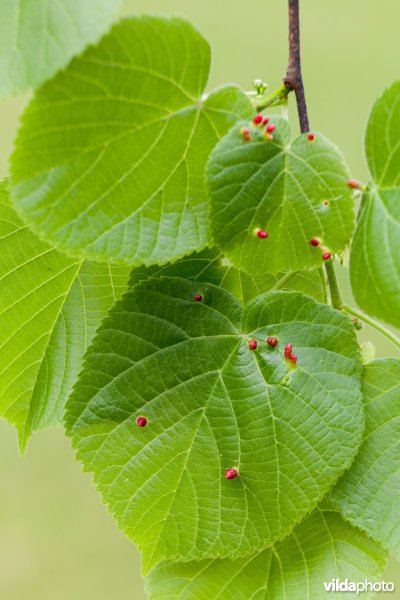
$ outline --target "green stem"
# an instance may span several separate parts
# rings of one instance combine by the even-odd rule
[[[284,275],[273,285],[271,289],[274,290],[278,290],[282,289],[285,284],[295,275],[295,271],[290,271]]]
[[[342,305],[342,310],[355,317],[363,321],[378,331],[386,337],[395,345],[400,349],[400,339],[388,329],[386,328],[376,321],[363,313],[356,310],[346,305]]]
[[[267,108],[279,105],[286,101],[288,94],[293,90],[285,85],[283,85],[267,96],[262,98],[257,99],[255,105],[257,111],[260,112]]]
[[[343,303],[340,292],[338,284],[335,270],[332,258],[325,263],[325,268],[328,280],[330,295],[331,303],[332,307],[338,310],[343,310]]]

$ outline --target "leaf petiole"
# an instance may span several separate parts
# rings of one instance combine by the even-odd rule
[[[292,90],[291,88],[286,86],[287,85],[282,85],[276,90],[270,94],[264,97],[260,98],[255,101],[255,107],[258,112],[260,112],[268,108],[281,105],[285,103],[289,94]]]
[[[393,333],[388,329],[370,317],[363,313],[353,308],[343,304],[341,310],[363,321],[378,331],[386,337],[395,345],[400,349],[400,339]]]
[[[333,260],[331,259],[326,262],[324,266],[326,271],[329,287],[330,297],[332,307],[338,310],[343,310],[343,302],[341,297],[340,290],[338,284],[335,270]]]

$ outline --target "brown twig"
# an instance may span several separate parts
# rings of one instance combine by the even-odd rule
[[[299,6],[299,0],[288,0],[289,18],[289,61],[287,71],[283,81],[286,87],[295,92],[299,119],[301,133],[307,133],[310,129],[304,87],[302,78],[300,44],[300,29]]]

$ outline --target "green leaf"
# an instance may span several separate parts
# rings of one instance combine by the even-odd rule
[[[25,112],[12,160],[13,200],[23,219],[40,235],[71,255],[97,260],[109,260],[133,264],[164,263],[205,247],[208,239],[208,201],[204,174],[206,162],[215,144],[239,118],[248,117],[254,112],[249,99],[237,88],[231,86],[219,89],[207,97],[201,97],[209,74],[210,53],[208,44],[187,22],[177,19],[166,20],[145,17],[121,22],[95,47],[89,49],[40,90]]]
[[[391,189],[371,188],[368,192],[364,193],[357,226],[351,249],[350,260],[350,277],[352,290],[357,303],[365,312],[395,326],[400,328],[400,314],[398,308],[400,301],[400,189]]]
[[[360,382],[361,360],[351,322],[340,313],[297,292],[273,292],[255,297],[244,309],[229,292],[208,283],[163,277],[146,279],[131,289],[111,311],[87,353],[83,369],[67,405],[66,426],[85,469],[94,473],[96,484],[120,528],[141,547],[145,571],[164,558],[185,560],[222,556],[238,557],[255,551],[286,535],[316,504],[352,460],[361,440],[363,416]],[[283,358],[283,348],[290,341],[298,357],[297,368]],[[226,480],[225,469],[236,468],[240,473],[236,480]],[[264,340],[273,334],[279,338],[279,345],[271,349]],[[140,415],[149,419],[146,428],[138,427],[134,421]],[[255,337],[260,347],[253,353],[247,343]],[[197,293],[203,294],[203,302],[193,301]]]
[[[149,277],[157,277],[162,276],[186,278],[200,282],[211,283],[229,290],[241,303],[245,304],[254,297],[275,287],[282,289],[298,291],[308,295],[321,302],[326,301],[326,286],[322,269],[304,269],[300,271],[274,276],[267,274],[261,277],[253,277],[237,269],[216,249],[206,249],[199,253],[194,253],[175,262],[163,266],[139,267],[132,271],[130,281],[131,286]]]
[[[213,151],[208,166],[208,178],[212,205],[211,220],[215,242],[236,267],[253,275],[282,272],[321,265],[323,251],[337,252],[342,251],[350,239],[353,227],[353,205],[351,193],[346,184],[348,173],[341,154],[323,135],[317,133],[314,142],[309,141],[306,135],[301,136],[291,145],[288,139],[287,124],[282,118],[270,119],[277,127],[272,140],[266,140],[263,129],[252,124],[243,122],[234,127]],[[246,143],[241,132],[244,125],[251,131],[251,141]],[[268,231],[269,237],[261,240],[257,235],[257,230]],[[312,238],[319,238],[322,244],[315,248],[309,243]]]
[[[27,226],[23,225],[11,207],[8,198],[7,186],[4,182],[0,188],[0,278],[1,284],[0,307],[0,414],[17,428],[22,448],[32,432],[61,422],[65,403],[80,369],[82,357],[98,326],[108,310],[126,287],[128,272],[126,268],[78,262],[64,256],[34,236]]]
[[[400,328],[400,314],[398,308],[400,301],[400,146],[398,142],[398,133],[400,126],[400,82],[397,82],[384,93],[374,106],[368,124],[365,143],[367,160],[374,181],[363,194],[357,226],[351,249],[350,262],[350,275],[352,290],[359,306],[367,313]]]
[[[98,40],[107,30],[116,16],[118,10],[122,4],[122,0],[31,0],[2,0],[0,10],[0,96],[22,92],[32,87],[36,88],[57,71],[66,65],[73,56],[81,52],[85,46]]]
[[[399,170],[400,158],[400,149],[398,135],[398,130],[400,123],[400,108],[399,104],[400,88],[400,80],[388,88],[375,104],[372,110],[367,127],[365,142],[366,157],[371,174],[375,182],[379,187],[386,188],[398,188],[400,184],[400,174]]]
[[[221,600],[321,600],[326,594],[324,583],[329,584],[335,579],[363,582],[366,578],[372,583],[380,580],[385,566],[385,553],[380,547],[361,532],[347,524],[336,512],[317,509],[299,525],[294,530],[285,540],[257,554],[238,560],[221,559],[186,563],[163,564],[152,571],[146,579],[147,590],[151,600],[207,600],[211,598]],[[339,599],[355,598],[357,594],[339,593],[334,596]],[[362,598],[371,598],[373,594],[362,594]]]
[[[339,482],[332,495],[336,506],[340,509],[344,517],[360,528],[400,559],[400,525],[398,515],[400,500],[400,360],[392,359],[381,359],[370,363],[364,368],[362,384],[365,399],[366,415],[366,427],[363,444],[351,468]]]

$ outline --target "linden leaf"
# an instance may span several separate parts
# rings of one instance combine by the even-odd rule
[[[146,279],[129,290],[110,312],[86,355],[83,370],[67,405],[66,427],[85,469],[93,473],[96,484],[118,525],[142,550],[145,571],[165,558],[186,560],[222,556],[238,557],[255,551],[285,536],[315,505],[350,464],[361,440],[363,416],[360,382],[361,361],[352,323],[339,312],[297,292],[272,292],[255,297],[245,308],[226,290],[201,282],[162,277]],[[298,358],[297,366],[283,357],[283,350],[290,341]],[[240,475],[231,481],[225,478],[225,470],[235,468]],[[280,342],[273,348],[266,344],[267,336],[276,336]],[[138,427],[135,420],[141,416],[147,419],[146,427]],[[258,340],[258,350],[251,351],[248,344],[251,339]],[[194,300],[200,292],[203,300]]]
[[[365,398],[366,418],[366,427],[363,444],[351,468],[339,482],[332,493],[333,501],[346,519],[360,528],[400,559],[400,523],[398,518],[400,499],[400,360],[390,358],[373,361],[364,368],[362,386]]]
[[[25,112],[12,159],[13,201],[23,219],[42,237],[73,256],[135,264],[164,263],[205,247],[208,237],[208,200],[204,174],[206,162],[213,147],[237,120],[253,113],[251,102],[239,89],[231,86],[219,89],[207,97],[201,97],[208,78],[210,55],[208,43],[187,23],[179,19],[168,20],[144,17],[122,21],[95,47],[91,47],[39,91]]]
[[[301,136],[291,146],[288,140],[286,122],[279,117],[269,121],[277,126],[272,139],[266,139],[264,129],[249,123],[239,123],[220,142],[211,155],[207,172],[211,198],[211,221],[215,242],[236,267],[253,275],[282,272],[321,265],[323,252],[341,252],[350,240],[353,227],[353,203],[350,191],[346,185],[348,173],[341,154],[322,134],[316,134],[314,142],[309,140],[306,135]],[[244,126],[250,131],[251,140],[246,142],[241,131]],[[312,239],[319,240],[319,247],[309,244]],[[263,239],[256,234],[261,231],[269,234]]]
[[[17,428],[22,448],[32,432],[61,422],[65,403],[79,371],[83,354],[105,314],[126,287],[128,272],[126,268],[77,262],[61,254],[34,236],[28,228],[22,224],[9,204],[7,185],[4,181],[0,188],[0,279],[1,283],[0,306],[0,414]]]
[[[385,552],[364,534],[347,523],[334,511],[316,509],[281,542],[256,554],[237,560],[224,559],[196,561],[185,563],[163,564],[153,570],[146,578],[146,585],[150,600],[207,600],[211,598],[221,600],[321,600],[329,590],[324,585],[336,585],[336,581],[364,582],[366,578],[372,583],[380,581],[385,565]],[[341,595],[337,598],[356,597],[351,594]],[[362,595],[371,599],[371,594]]]
[[[400,80],[384,92],[373,108],[367,128],[365,146],[368,164],[374,180],[363,195],[356,229],[350,255],[350,275],[352,290],[359,306],[370,315],[380,318],[396,327],[400,327],[400,314],[398,309],[400,302],[400,151],[399,138],[400,116]]]
[[[163,266],[139,267],[134,269],[131,274],[130,281],[131,286],[135,285],[140,281],[152,276],[160,276],[179,277],[220,286],[228,290],[244,305],[254,297],[275,287],[282,289],[299,291],[312,297],[321,302],[326,302],[326,288],[322,269],[313,268],[276,276],[268,275],[253,277],[235,268],[215,249],[207,249],[199,253],[194,253],[175,262]]]
[[[115,18],[123,0],[29,0],[2,0],[0,8],[0,96],[22,92],[32,87],[36,88],[57,71],[66,65],[73,56],[84,50],[85,46],[98,40],[107,30]]]

